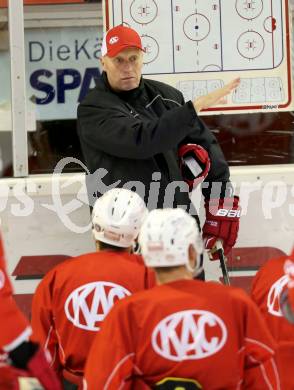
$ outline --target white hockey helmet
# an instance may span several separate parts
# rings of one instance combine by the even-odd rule
[[[121,188],[115,188],[108,191],[95,202],[92,214],[93,234],[96,240],[113,245],[114,246],[127,248],[133,244],[139,233],[143,221],[148,213],[146,206],[142,198],[136,193],[127,189]]]
[[[160,209],[151,211],[143,223],[139,236],[139,243],[141,247],[142,253],[146,266],[151,267],[170,267],[182,265],[186,265],[189,270],[193,272],[189,264],[189,256],[188,249],[191,244],[199,256],[203,251],[203,246],[201,237],[195,219],[182,209]],[[199,261],[197,261],[196,270],[199,266]]]

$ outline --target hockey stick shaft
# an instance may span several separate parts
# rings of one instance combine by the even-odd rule
[[[219,258],[220,260],[220,264],[223,276],[225,286],[226,285],[230,285],[230,281],[228,271],[227,269],[226,262],[223,249],[218,249]]]

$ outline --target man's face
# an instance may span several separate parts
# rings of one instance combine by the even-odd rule
[[[107,74],[108,81],[112,89],[117,92],[124,91],[128,91],[138,87],[140,82],[142,70],[143,62],[143,54],[141,50],[136,48],[128,48],[123,50],[118,54],[114,57],[110,57],[106,56],[102,57],[101,62],[104,70]]]

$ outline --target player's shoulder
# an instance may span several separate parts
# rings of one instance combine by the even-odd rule
[[[282,276],[284,273],[284,264],[288,256],[282,256],[278,258],[273,258],[268,260],[260,267],[255,276],[255,279],[258,279],[262,277],[271,277],[275,278],[277,276]]]
[[[121,300],[116,303],[115,307],[118,310],[126,310],[126,308],[136,311],[136,308],[140,308],[155,304],[156,305],[157,298],[160,296],[160,291],[162,287],[157,285],[149,289],[139,291]]]
[[[122,258],[128,261],[130,261],[134,264],[145,267],[144,261],[141,255],[135,254],[125,254]]]
[[[275,268],[276,269],[283,268],[285,261],[285,260],[289,257],[285,255],[277,258],[275,258],[269,259],[269,260],[265,262],[266,263],[262,265],[261,269],[271,269]]]
[[[46,274],[44,278],[48,279],[53,277],[57,274],[61,274],[64,272],[70,271],[74,268],[76,271],[78,267],[80,264],[83,268],[85,266],[86,262],[89,262],[89,260],[98,258],[97,257],[97,252],[92,252],[88,253],[73,257],[70,257],[62,261],[50,269]]]
[[[231,300],[235,302],[240,302],[246,303],[251,301],[250,297],[249,296],[245,290],[241,288],[233,286],[227,286],[217,282],[211,281],[209,282],[205,282],[206,288],[207,289],[209,288],[211,292],[212,293],[219,297],[219,299],[223,299],[224,301],[229,302],[229,300]]]
[[[241,302],[251,302],[251,299],[248,293],[243,289],[238,287],[228,286],[229,293],[233,298],[233,299],[237,300]]]
[[[145,267],[144,262],[141,256],[136,254],[131,254],[125,251],[115,251],[101,250],[103,251],[94,252],[85,254],[72,259],[72,262],[67,265],[67,268],[73,268],[71,267],[82,268],[86,265],[84,264],[90,264],[92,265],[96,264],[100,267],[110,270],[114,267],[128,272],[133,275],[135,274],[140,275],[140,272],[145,272]]]

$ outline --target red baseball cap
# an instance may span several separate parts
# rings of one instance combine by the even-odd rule
[[[110,57],[114,57],[121,51],[127,48],[134,47],[144,51],[142,45],[141,39],[139,35],[136,31],[129,27],[120,25],[112,28],[113,29],[108,30],[103,39],[101,50],[102,57],[106,55]]]

